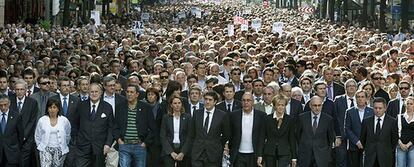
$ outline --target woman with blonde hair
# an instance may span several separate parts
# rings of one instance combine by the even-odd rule
[[[397,116],[398,131],[399,137],[397,148],[396,158],[397,162],[397,167],[410,167],[414,166],[414,149],[413,145],[414,137],[414,97],[410,96],[406,98],[405,103],[405,112]]]

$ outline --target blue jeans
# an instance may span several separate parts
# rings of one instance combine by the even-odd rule
[[[407,151],[403,151],[398,145],[397,147],[397,151],[396,155],[397,165],[395,166],[400,167],[413,167],[414,165],[414,148],[412,145]]]
[[[120,167],[130,167],[132,159],[134,159],[134,160],[136,167],[145,167],[146,165],[146,149],[141,146],[142,145],[136,144],[120,144],[119,147],[119,163]]]

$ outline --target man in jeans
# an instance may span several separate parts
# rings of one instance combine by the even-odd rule
[[[139,87],[135,85],[128,85],[126,91],[126,95],[128,103],[128,110],[120,110],[115,116],[117,122],[120,130],[120,135],[118,139],[117,139],[119,155],[119,165],[122,167],[126,166],[127,167],[131,166],[132,159],[134,159],[135,166],[140,167],[146,167],[146,148],[148,143],[149,145],[152,141],[152,130],[154,121],[151,114],[151,109],[149,105],[143,102],[138,101],[139,93],[138,94]]]

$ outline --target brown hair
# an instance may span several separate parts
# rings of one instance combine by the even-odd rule
[[[181,114],[185,112],[185,110],[183,100],[182,100],[180,95],[176,93],[173,93],[168,100],[168,115],[171,115],[172,116],[174,111],[173,111],[172,107],[172,103],[174,99],[178,98],[181,102],[182,103],[181,112],[180,112]]]

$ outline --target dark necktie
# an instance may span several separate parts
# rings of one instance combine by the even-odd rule
[[[2,133],[4,134],[5,132],[7,122],[6,121],[6,114],[4,113],[2,113],[2,117],[1,121],[0,125],[1,124]]]
[[[18,107],[17,105],[18,108],[19,114],[22,108],[22,102],[20,100],[18,103]]]
[[[314,115],[313,120],[312,128],[314,135],[316,132],[316,131],[318,124],[317,126],[318,122],[317,124],[317,118],[319,117],[315,116]]]
[[[195,105],[191,108],[193,108],[192,116],[196,110],[196,106]]]
[[[404,98],[402,99],[403,103],[400,113],[400,114],[405,113],[406,108],[405,105],[405,99]]]
[[[261,98],[260,97],[256,97],[256,101],[259,102],[260,102]]]
[[[354,107],[354,102],[353,98],[348,99],[352,102],[351,103],[350,108]]]
[[[67,97],[64,97],[63,100],[63,106],[62,106],[63,108],[63,112],[65,116],[67,115],[68,105],[67,101]]]
[[[381,118],[379,118],[378,117],[376,126],[375,130],[375,134],[378,135],[379,135],[381,127],[380,122],[381,122]]]
[[[209,116],[210,112],[206,111],[207,112],[207,116],[204,123],[204,127],[203,128],[206,133],[208,133],[209,118]]]
[[[231,112],[231,104],[227,104],[227,112]]]
[[[94,120],[96,115],[96,109],[95,111],[96,105],[92,105],[92,111],[90,115],[90,120]]]
[[[27,92],[27,96],[30,96],[31,94],[31,90],[28,90]]]

